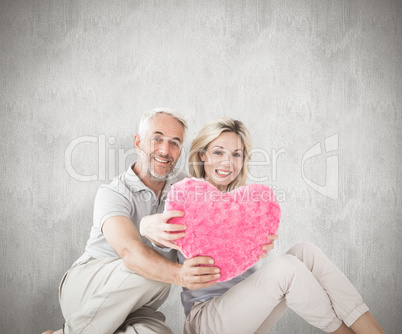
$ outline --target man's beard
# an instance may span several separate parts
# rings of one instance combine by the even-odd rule
[[[168,171],[162,175],[156,173],[156,171],[152,168],[151,163],[154,159],[155,155],[154,153],[148,155],[143,151],[141,151],[140,155],[142,166],[142,167],[150,176],[158,181],[163,181],[167,179],[174,168],[174,164],[170,163],[170,167]],[[161,156],[159,157],[165,160],[169,160],[171,163],[172,161],[173,159],[167,156]]]

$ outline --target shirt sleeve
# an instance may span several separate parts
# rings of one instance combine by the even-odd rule
[[[101,186],[98,191],[95,200],[94,208],[93,221],[94,226],[101,230],[104,222],[109,218],[115,216],[124,216],[129,218],[132,216],[133,210],[132,206],[125,192],[119,192],[115,190],[108,187]]]

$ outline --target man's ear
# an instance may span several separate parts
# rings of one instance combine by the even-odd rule
[[[140,150],[140,146],[141,140],[139,135],[138,134],[134,136],[134,140],[135,148],[138,150],[136,151]]]

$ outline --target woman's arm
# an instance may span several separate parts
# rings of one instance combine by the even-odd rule
[[[140,224],[140,234],[145,237],[158,246],[170,248],[181,251],[180,247],[176,245],[173,241],[184,237],[185,235],[186,226],[177,224],[170,224],[166,222],[171,218],[176,217],[182,217],[185,213],[181,211],[171,210],[173,211],[166,211],[160,214],[149,215],[142,218]]]
[[[263,259],[267,257],[269,253],[274,247],[274,241],[279,238],[277,234],[270,234],[268,237],[268,244],[263,245],[262,248],[265,252],[265,253],[258,258]]]

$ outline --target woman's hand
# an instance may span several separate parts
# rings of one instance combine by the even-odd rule
[[[170,224],[166,222],[171,218],[176,217],[182,217],[185,212],[172,210],[160,214],[156,214],[143,217],[140,223],[140,234],[159,246],[175,249],[180,251],[182,249],[174,243],[174,239],[175,240],[185,237],[185,232],[186,226],[177,224]]]
[[[268,244],[263,245],[262,248],[265,252],[265,253],[260,256],[259,259],[263,259],[267,257],[270,250],[271,251],[274,247],[274,242],[278,237],[278,235],[274,234],[270,234],[268,237]]]

